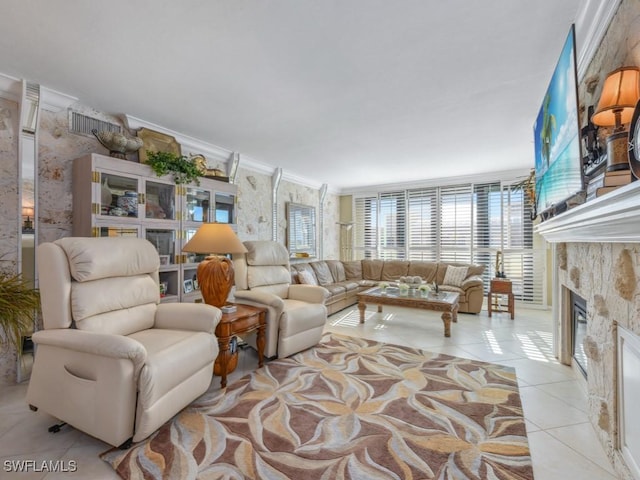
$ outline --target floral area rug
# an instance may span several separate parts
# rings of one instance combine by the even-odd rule
[[[125,479],[292,479],[297,480],[332,479],[534,479],[521,404],[514,370],[510,367],[426,352],[418,349],[327,333],[318,346],[285,359],[273,361],[224,389],[200,398],[146,440],[125,451],[114,449],[100,455]]]

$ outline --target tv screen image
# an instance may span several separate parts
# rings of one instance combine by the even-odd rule
[[[572,26],[568,35],[550,82],[534,125],[536,192],[536,207],[540,214],[557,206],[583,189],[583,179],[580,146],[580,131],[578,117],[577,84],[574,26]]]

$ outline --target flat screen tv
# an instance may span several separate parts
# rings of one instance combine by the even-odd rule
[[[580,132],[578,117],[577,82],[574,26],[572,25],[553,74],[534,125],[536,196],[536,209],[544,220],[554,212],[558,213],[564,210],[566,200],[583,190],[583,176],[582,172]]]

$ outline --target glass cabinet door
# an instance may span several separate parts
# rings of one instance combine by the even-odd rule
[[[176,193],[174,185],[150,181],[145,181],[145,217],[148,219],[175,220]]]
[[[210,191],[192,187],[186,187],[184,220],[190,222],[209,222],[210,215],[211,195]]]
[[[235,195],[226,193],[222,193],[216,192],[215,197],[215,221],[219,223],[224,223],[235,224]]]
[[[160,264],[161,266],[171,265],[176,263],[176,231],[171,229],[149,228],[145,228],[145,238],[153,244],[158,251],[160,258]]]
[[[100,176],[100,208],[99,214],[103,215],[121,217],[131,217],[136,218],[139,216],[138,207],[138,178],[125,176],[102,172]]]
[[[183,252],[184,263],[193,264],[197,264],[206,258],[208,254],[191,253]],[[187,243],[195,234],[198,228],[199,227],[193,227],[191,228],[187,227],[184,231],[185,235],[184,236],[183,245]]]
[[[103,237],[139,237],[139,228],[136,226],[124,226],[110,225],[108,226],[99,226],[95,227],[94,232],[94,236]]]

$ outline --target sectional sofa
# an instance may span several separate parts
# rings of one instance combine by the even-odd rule
[[[454,263],[394,260],[366,260],[346,261],[331,260],[291,263],[292,283],[303,283],[319,285],[327,289],[330,295],[325,304],[330,314],[357,303],[357,293],[377,285],[380,282],[396,282],[403,276],[419,276],[425,281],[431,283],[435,281],[441,290],[459,293],[459,313],[479,313],[483,303],[483,281],[481,277],[485,266]],[[448,266],[457,267],[467,267],[466,275],[459,280],[458,285],[444,284]]]

